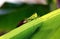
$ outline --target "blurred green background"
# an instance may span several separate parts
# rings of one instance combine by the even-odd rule
[[[52,0],[48,0],[48,5],[38,5],[40,4],[30,5],[26,4],[18,5],[9,3],[5,3],[0,9],[6,9],[10,12],[6,12],[10,14],[0,15],[0,31],[9,31],[15,28],[16,28],[16,27],[20,21],[31,16],[32,14],[36,12],[39,16],[42,16],[46,14],[51,11],[50,4],[51,6]]]

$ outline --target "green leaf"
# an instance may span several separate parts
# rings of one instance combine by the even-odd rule
[[[17,28],[6,34],[0,37],[0,39],[60,39],[60,33],[59,35],[60,31],[60,21],[59,23],[60,19],[59,20],[60,16],[60,9],[56,10],[52,12],[50,12],[50,13],[36,19],[32,21],[21,26]]]

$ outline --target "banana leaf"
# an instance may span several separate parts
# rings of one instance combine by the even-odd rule
[[[0,37],[0,39],[60,39],[60,9],[58,9],[56,10],[51,12],[43,16],[33,20],[33,21],[27,23],[17,28],[16,28],[13,30],[4,35]]]

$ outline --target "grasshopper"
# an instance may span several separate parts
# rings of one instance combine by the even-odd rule
[[[17,27],[21,26],[22,25],[35,19],[38,17],[37,13],[34,13],[33,15],[28,18],[21,21],[19,23]]]

